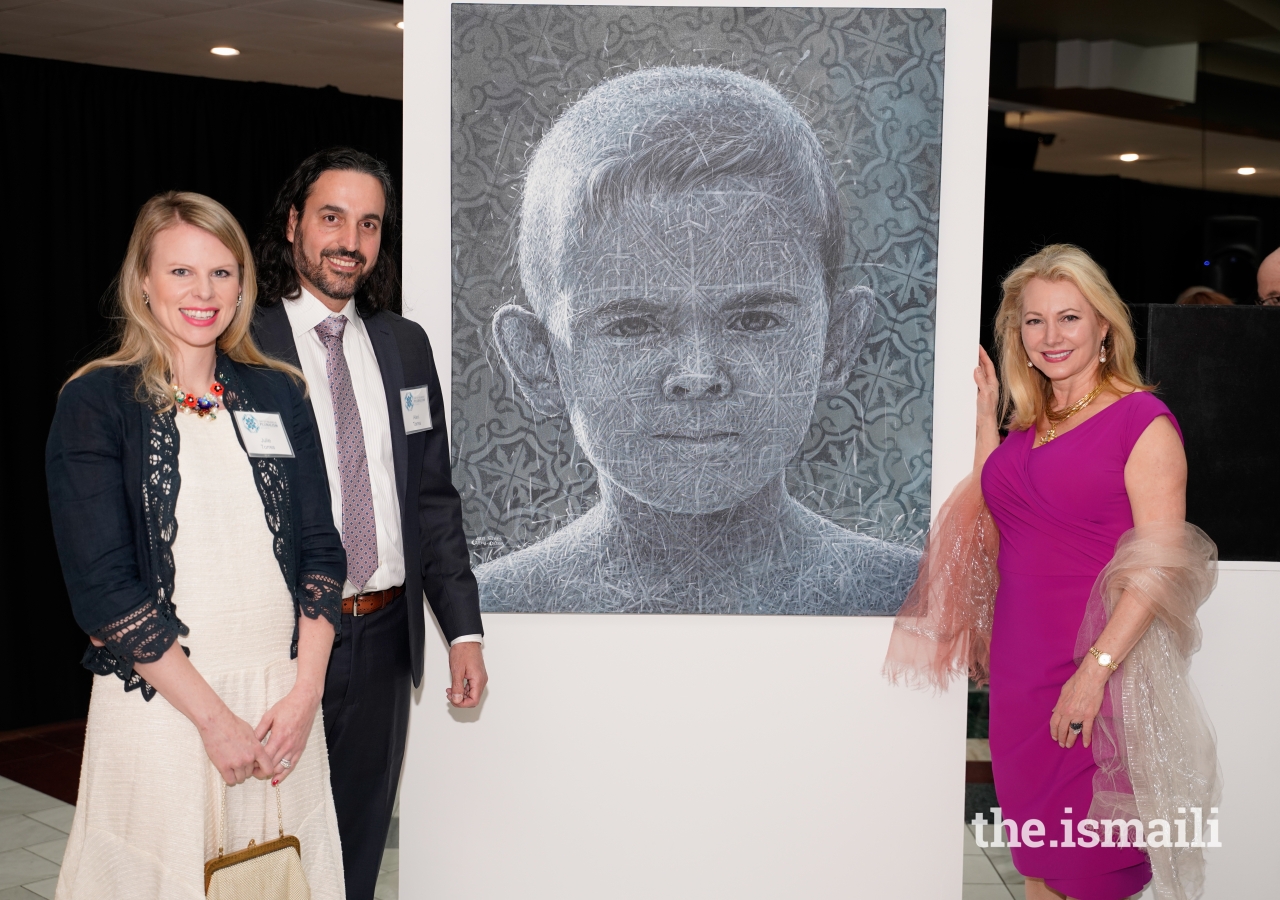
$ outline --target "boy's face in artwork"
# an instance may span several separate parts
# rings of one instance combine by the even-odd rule
[[[841,390],[870,320],[870,299],[845,295],[828,304],[817,238],[790,205],[766,193],[729,185],[683,193],[632,195],[608,221],[592,221],[567,251],[559,295],[544,313],[541,337],[524,310],[494,320],[499,343],[526,395],[540,412],[568,412],[578,443],[604,478],[647,504],[675,512],[706,513],[729,508],[756,494],[786,466],[803,442],[820,389]],[[530,354],[528,345],[546,342],[550,351],[539,380],[537,353]]]

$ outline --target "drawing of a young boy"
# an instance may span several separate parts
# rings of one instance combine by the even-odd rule
[[[662,66],[604,81],[568,109],[543,138],[529,166],[521,213],[519,251],[521,279],[532,309],[507,304],[492,322],[496,345],[517,386],[539,416],[567,415],[578,445],[598,471],[600,500],[591,510],[550,537],[478,568],[483,607],[492,611],[850,614],[886,614],[896,611],[915,575],[918,551],[843,529],[792,499],[785,488],[785,468],[802,445],[818,399],[843,392],[871,324],[875,299],[868,289],[840,290],[835,283],[843,255],[842,217],[830,167],[811,128],[778,91],[763,81],[721,69]]]

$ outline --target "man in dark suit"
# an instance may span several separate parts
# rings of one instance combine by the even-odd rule
[[[421,326],[390,311],[399,287],[393,258],[379,252],[396,227],[395,191],[384,163],[349,148],[333,148],[308,157],[282,188],[255,251],[261,292],[253,334],[263,350],[300,367],[307,378],[312,413],[325,458],[334,515],[348,559],[340,637],[329,662],[322,704],[349,900],[372,899],[388,830],[405,747],[411,691],[422,679],[425,634],[424,593],[450,646],[451,683],[445,694],[456,707],[475,707],[487,681],[481,650],[482,631],[476,582],[470,568],[459,498],[451,483],[449,446],[441,390],[429,342]]]

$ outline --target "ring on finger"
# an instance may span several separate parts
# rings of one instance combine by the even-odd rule
[[[285,769],[289,769],[291,766],[291,762],[286,758],[282,758],[280,761],[280,765]]]
[[[1082,732],[1083,728],[1083,722],[1072,722],[1068,724],[1071,732],[1078,735]]]

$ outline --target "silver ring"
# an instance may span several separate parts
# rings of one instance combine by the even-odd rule
[[[1080,734],[1083,729],[1083,722],[1069,722],[1069,727],[1072,732],[1076,734]]]
[[[285,758],[280,759],[280,764],[283,768],[288,769],[291,767],[291,762]]]

